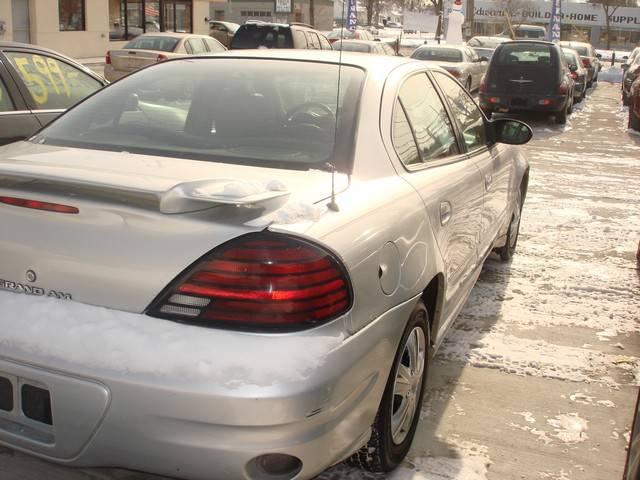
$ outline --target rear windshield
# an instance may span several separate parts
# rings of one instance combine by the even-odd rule
[[[333,49],[336,50],[349,51],[353,52],[368,53],[371,51],[370,45],[361,43],[344,42],[338,41],[333,44]]]
[[[290,28],[270,25],[269,26],[248,24],[241,26],[237,31],[232,40],[230,49],[244,49],[267,48],[293,48],[293,42]]]
[[[588,56],[588,51],[587,47],[583,46],[579,46],[573,45],[570,47],[575,50],[582,56]]]
[[[421,48],[417,50],[412,54],[412,58],[423,60],[435,61],[454,62],[462,62],[462,52],[456,49],[436,48],[430,48]]]
[[[574,54],[568,53],[564,53],[564,56],[568,65],[577,65],[577,62]]]
[[[166,62],[138,72],[111,85],[59,118],[32,140],[37,143],[210,161],[291,169],[322,169],[328,161],[341,171],[349,171],[349,155],[364,72],[358,68],[341,65],[339,107],[336,107],[337,95],[338,65],[298,61],[221,58],[201,58]]]
[[[536,39],[543,38],[547,35],[544,29],[534,29],[520,28],[516,28],[516,36],[523,38],[534,38]]]
[[[548,66],[552,64],[551,47],[547,45],[510,43],[508,44],[503,44],[498,54],[494,54],[493,60],[499,65],[528,65],[533,66],[537,65],[544,66]]]
[[[138,36],[123,47],[126,49],[140,49],[173,52],[179,42],[179,38],[168,37],[164,36]]]

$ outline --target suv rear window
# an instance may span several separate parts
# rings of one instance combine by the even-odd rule
[[[421,60],[430,61],[455,62],[462,62],[462,52],[457,49],[435,48],[421,48],[412,53],[412,58]]]
[[[238,29],[231,42],[230,49],[244,49],[267,48],[293,48],[293,42],[290,28],[282,26],[265,25],[245,24]]]
[[[548,45],[528,44],[508,43],[501,45],[498,55],[494,55],[493,60],[500,65],[540,65],[549,66],[552,62],[551,49]]]

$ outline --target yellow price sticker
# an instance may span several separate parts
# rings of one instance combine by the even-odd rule
[[[46,105],[49,99],[49,95],[55,92],[56,95],[64,95],[69,98],[71,97],[71,90],[68,79],[64,74],[58,61],[52,58],[46,58],[39,55],[31,55],[30,58],[13,56],[12,61],[18,70],[34,100],[39,105]]]

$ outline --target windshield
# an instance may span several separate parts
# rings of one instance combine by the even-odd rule
[[[415,59],[431,61],[454,62],[462,62],[462,52],[456,49],[436,48],[420,48],[414,52],[411,57]]]
[[[126,44],[123,49],[140,49],[173,52],[180,39],[166,36],[139,36]]]
[[[515,43],[511,44],[503,44],[497,57],[497,64],[508,65],[538,65],[548,67],[551,63],[551,51],[549,46],[542,44],[530,44]],[[496,54],[493,58],[496,59]]]
[[[293,48],[293,42],[290,27],[274,25],[266,25],[246,24],[239,28],[233,38],[229,49],[278,48]]]
[[[114,84],[67,113],[44,130],[33,141],[55,145],[118,151],[220,162],[256,165],[292,169],[321,168],[330,161],[340,170],[348,170],[348,151],[353,134],[357,106],[364,74],[357,68],[342,65],[337,136],[336,131],[336,97],[338,73],[338,65],[298,61],[220,58],[172,61],[139,72]],[[334,139],[338,146],[334,159]]]

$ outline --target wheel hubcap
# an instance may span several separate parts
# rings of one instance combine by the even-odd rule
[[[393,442],[398,445],[404,441],[408,434],[415,416],[422,386],[426,355],[426,343],[424,330],[415,326],[407,338],[403,347],[401,360],[397,368],[394,386],[391,417],[391,430]]]

